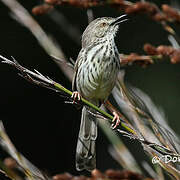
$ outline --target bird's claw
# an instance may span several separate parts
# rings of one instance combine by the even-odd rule
[[[118,112],[113,112],[113,114],[114,116],[112,121],[113,123],[111,127],[113,128],[111,129],[115,129],[120,123],[120,118],[118,114],[116,113]]]
[[[76,101],[80,101],[81,100],[81,96],[79,92],[78,91],[74,91],[71,96],[71,97],[73,100],[73,105]]]

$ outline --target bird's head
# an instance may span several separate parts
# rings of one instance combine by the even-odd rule
[[[87,27],[84,32],[82,36],[82,45],[83,47],[87,47],[94,44],[95,43],[108,39],[110,39],[114,38],[118,30],[119,25],[123,22],[127,21],[129,19],[125,18],[128,16],[126,15],[122,15],[116,18],[108,17],[104,17],[98,18],[91,22]]]

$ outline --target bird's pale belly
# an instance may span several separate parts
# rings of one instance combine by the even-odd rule
[[[111,92],[115,84],[117,76],[118,70],[115,66],[116,64],[109,62],[106,64],[100,65],[100,68],[93,67],[93,65],[84,70],[84,74],[83,77],[85,77],[81,79],[81,86],[79,89],[79,90],[84,97],[90,100],[98,100],[103,101],[107,99]]]
[[[98,86],[97,86],[94,88],[93,88],[89,86],[86,87],[91,91],[89,91],[89,95],[87,97],[90,99],[94,99],[103,100],[107,99],[107,98],[111,92],[114,86],[114,82],[110,81],[112,82],[108,82],[110,83],[105,85],[107,86],[105,86],[102,81]]]

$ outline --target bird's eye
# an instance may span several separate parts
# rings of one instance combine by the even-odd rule
[[[104,27],[108,24],[104,22],[100,24],[100,27]]]

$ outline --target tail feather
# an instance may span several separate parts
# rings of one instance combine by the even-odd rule
[[[90,113],[89,113],[85,107],[84,106],[82,110],[81,123],[80,128],[79,135],[76,152],[76,169],[80,171],[81,170],[86,169],[91,171],[92,170],[96,168],[96,156],[95,145],[95,141],[97,137],[97,122],[95,117]]]

